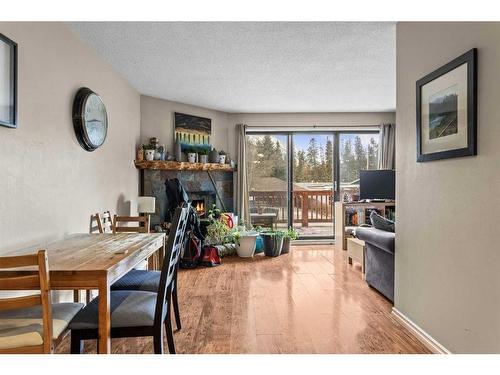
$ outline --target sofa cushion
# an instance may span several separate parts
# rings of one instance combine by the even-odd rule
[[[0,349],[9,349],[27,346],[37,346],[43,344],[43,332],[42,305],[18,309],[8,310],[0,312]],[[72,319],[82,308],[84,304],[76,303],[54,303],[52,307],[53,335],[53,339],[57,339],[64,331]]]
[[[378,229],[391,232],[395,232],[395,225],[394,221],[392,221],[380,215],[374,211],[373,210],[370,214],[370,220],[372,224],[372,226]]]
[[[390,253],[394,253],[395,243],[395,233],[386,231],[371,227],[357,227],[356,230],[356,237],[381,249]]]

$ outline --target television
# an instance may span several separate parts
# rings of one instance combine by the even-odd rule
[[[395,170],[360,170],[360,200],[395,200]]]

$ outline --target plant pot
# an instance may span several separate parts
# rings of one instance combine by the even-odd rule
[[[268,233],[262,233],[261,235],[263,239],[264,245],[264,254],[267,256],[272,257],[276,257],[280,255],[281,253],[283,242],[283,237],[281,236],[277,236],[276,234],[272,233],[266,234]]]
[[[196,163],[197,155],[196,153],[188,153],[188,162],[191,163]]]
[[[226,155],[219,155],[219,164],[225,164],[226,159]]]
[[[158,151],[155,151],[154,156],[154,160],[161,160],[161,158],[162,154]]]
[[[236,249],[239,257],[253,257],[254,253],[255,253],[256,243],[257,238],[258,234],[242,234],[240,237],[239,241],[239,245],[237,245]]]
[[[289,253],[290,249],[291,242],[291,238],[289,237],[284,237],[283,239],[283,243],[282,247],[281,254],[285,254]]]
[[[208,155],[200,155],[200,162],[204,164],[208,162]]]
[[[254,254],[258,254],[263,252],[264,250],[264,245],[262,237],[259,234],[256,239],[256,245]]]
[[[144,150],[144,156],[147,161],[153,161],[154,159],[155,150],[151,150],[147,149],[148,150]]]

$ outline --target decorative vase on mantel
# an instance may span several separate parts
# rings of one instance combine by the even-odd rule
[[[183,161],[182,160],[182,152],[181,145],[179,141],[176,141],[175,144],[174,150],[175,160],[179,162]]]
[[[219,154],[218,152],[214,147],[211,152],[210,150],[209,157],[209,162],[212,163],[218,163],[219,161]]]

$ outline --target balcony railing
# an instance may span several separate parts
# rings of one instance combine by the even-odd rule
[[[333,203],[334,201],[333,192],[328,190],[306,190],[302,191],[294,191],[290,208],[293,212],[293,219],[294,223],[301,223],[302,227],[307,227],[309,223],[332,222],[333,218]],[[278,208],[278,223],[285,223],[288,221],[287,214],[287,201],[288,199],[287,192],[281,191],[252,191],[249,193],[250,199],[250,207],[255,211],[268,207]]]

